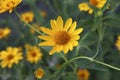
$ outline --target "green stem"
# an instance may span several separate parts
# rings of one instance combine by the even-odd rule
[[[22,18],[20,14],[15,10],[14,10],[17,16],[29,27],[34,30],[38,33],[42,35],[42,33],[38,30],[33,27],[28,23],[24,20]]]
[[[60,56],[65,60],[66,64],[68,61],[64,54],[60,53]]]
[[[69,63],[73,62],[75,60],[82,59],[86,59],[90,61],[95,62],[99,64],[103,65],[116,70],[119,71],[120,71],[120,68],[115,67],[106,63],[99,61],[89,57],[83,56],[79,56],[81,57],[77,57],[70,60]]]
[[[98,57],[97,56],[101,51],[102,48],[100,44],[99,39],[98,41],[97,52],[95,54],[92,58]]]

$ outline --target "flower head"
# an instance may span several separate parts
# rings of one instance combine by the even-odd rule
[[[8,28],[3,28],[5,29],[1,28],[0,29],[0,39],[4,38],[5,37],[9,34],[10,34],[11,30]]]
[[[11,68],[14,63],[17,64],[18,64],[19,60],[22,60],[23,59],[22,54],[22,52],[18,49],[20,48],[16,48],[8,47],[5,52],[5,50],[4,50],[0,52],[0,58],[1,62],[0,65],[3,67],[1,68],[5,68],[6,67]]]
[[[9,11],[10,14],[16,6],[21,3],[22,0],[0,0],[0,13],[2,13],[8,11]]]
[[[43,69],[41,68],[37,68],[39,69],[36,69],[34,73],[36,78],[39,79],[41,79],[43,77],[44,73]]]
[[[89,0],[89,3],[93,6],[94,6],[99,9],[103,8],[103,7],[105,4],[107,0]],[[91,14],[93,13],[92,7],[91,9],[88,4],[85,2],[84,3],[80,3],[78,6],[81,12],[82,11],[88,11],[90,15]]]
[[[90,75],[87,69],[79,69],[77,73],[78,80],[88,80],[89,79],[89,75]]]
[[[74,47],[78,45],[78,41],[76,41],[80,39],[79,33],[80,34],[83,30],[83,28],[78,28],[80,29],[74,30],[76,29],[76,25],[77,25],[76,21],[72,23],[72,18],[69,18],[65,23],[64,25],[63,20],[59,15],[57,19],[58,20],[52,20],[50,21],[52,29],[44,28],[46,27],[41,27],[41,31],[47,34],[48,35],[43,35],[39,36],[39,38],[45,40],[44,42],[40,42],[40,44],[38,45],[43,46],[53,46],[53,48],[50,52],[49,54],[51,55],[55,53],[56,52],[64,51],[62,52],[66,53],[70,50],[73,50],[73,46]]]
[[[119,35],[117,40],[115,44],[115,45],[118,49],[119,51],[120,49],[120,35]]]
[[[33,21],[34,19],[34,13],[29,11],[30,12],[25,12],[21,14],[23,20],[28,23]]]
[[[27,61],[29,61],[31,63],[37,63],[40,59],[41,61],[42,55],[42,54],[40,50],[41,49],[36,46],[25,45],[27,46],[25,46],[26,48],[26,53]]]

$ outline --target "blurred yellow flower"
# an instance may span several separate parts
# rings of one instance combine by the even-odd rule
[[[36,46],[26,45],[25,44],[26,50],[26,57],[28,62],[33,63],[37,63],[40,59],[41,61],[42,55],[42,54],[40,50],[41,49]]]
[[[37,24],[32,24],[32,28],[33,27],[38,30],[40,31],[40,26]],[[36,31],[30,28],[31,33],[35,34],[36,32]]]
[[[89,3],[99,9],[101,9],[105,4],[107,0],[89,0]],[[84,3],[80,3],[78,6],[78,7],[80,10],[81,11],[88,11],[89,14],[92,14],[93,12],[92,8],[90,8],[88,4],[85,2]]]
[[[47,15],[46,11],[42,10],[41,9],[40,14],[41,16],[46,17]]]
[[[119,35],[117,40],[115,44],[115,45],[118,49],[119,51],[120,49],[120,35]]]
[[[19,48],[8,47],[7,49],[0,52],[0,57],[1,63],[0,64],[2,67],[3,68],[7,67],[10,68],[11,68],[14,63],[17,64],[18,64],[19,60],[22,60],[23,59],[22,54],[22,53],[19,49]]]
[[[88,70],[86,69],[79,69],[77,73],[78,80],[88,80],[89,79],[89,75],[90,75]]]
[[[38,45],[43,46],[53,46],[53,48],[50,52],[49,54],[51,55],[55,53],[55,52],[59,52],[58,53],[63,50],[63,52],[66,54],[70,49],[72,52],[73,48],[74,47],[78,45],[78,41],[76,41],[80,39],[79,33],[80,34],[83,30],[83,28],[80,28],[76,30],[75,31],[77,23],[76,21],[72,23],[72,18],[70,18],[66,21],[65,25],[61,16],[58,16],[57,20],[52,20],[50,21],[52,29],[44,28],[46,27],[41,27],[41,31],[42,31],[48,35],[43,35],[39,36],[39,38],[45,40],[44,42],[40,42],[40,44]]]
[[[21,14],[22,19],[28,23],[33,21],[34,19],[34,13],[29,11],[27,12],[25,12]]]
[[[0,39],[4,38],[5,37],[9,34],[10,34],[11,30],[8,28],[3,28],[5,29],[1,28],[0,29]]]
[[[36,78],[39,79],[41,79],[43,77],[44,73],[43,69],[41,68],[37,68],[39,69],[36,69],[34,73]]]
[[[82,11],[88,11],[89,14],[92,14],[93,12],[93,10],[89,7],[87,3],[82,3],[78,5],[78,6],[81,12]]]
[[[21,3],[22,0],[0,0],[0,13],[2,13],[8,11],[9,11],[10,14],[16,6]]]

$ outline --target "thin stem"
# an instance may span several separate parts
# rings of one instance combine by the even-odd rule
[[[39,30],[36,29],[24,20],[19,13],[15,10],[14,10],[17,16],[29,27],[37,32],[37,33],[42,34]]]
[[[73,62],[74,60],[81,59],[86,59],[90,61],[95,62],[99,64],[103,65],[116,70],[119,71],[120,71],[120,68],[115,67],[106,63],[99,61],[89,57],[83,56],[79,56],[81,57],[77,57],[70,60],[69,63]]]
[[[98,42],[97,51],[93,57],[90,58],[94,58],[98,56],[97,55],[101,52],[101,48],[102,48],[100,44],[99,39]]]
[[[64,62],[68,62],[68,61],[64,54],[60,53],[60,56],[66,61]]]

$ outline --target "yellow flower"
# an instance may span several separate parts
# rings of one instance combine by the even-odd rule
[[[40,15],[44,17],[48,16],[47,15],[46,11],[42,10],[41,12],[40,10]]]
[[[107,0],[89,0],[89,3],[99,9],[103,8],[103,7],[105,4]],[[91,14],[93,13],[92,7],[91,9],[88,4],[85,2],[84,3],[80,3],[78,6],[81,12],[82,11],[88,11],[90,15]]]
[[[38,30],[40,31],[40,26],[37,24],[32,24],[32,28],[33,27]],[[30,28],[31,33],[35,34],[36,32],[36,31]]]
[[[35,77],[38,79],[41,79],[43,77],[44,73],[43,69],[41,68],[37,68],[39,69],[35,70],[34,75],[35,73]]]
[[[26,56],[27,54],[26,58],[27,56],[27,61],[31,63],[37,63],[40,59],[41,61],[42,55],[42,54],[40,50],[37,46],[33,46],[28,45],[24,46],[26,47]]]
[[[21,14],[22,19],[28,23],[33,21],[34,19],[34,13],[29,11],[30,12],[25,12]]]
[[[81,12],[82,11],[88,11],[89,14],[92,14],[93,12],[93,10],[89,7],[87,3],[82,3],[78,5],[78,6]]]
[[[120,35],[119,35],[117,40],[115,44],[115,45],[118,49],[119,51],[120,49]]]
[[[0,39],[4,38],[5,37],[9,34],[10,34],[11,30],[8,28],[3,28],[5,29],[1,28],[0,29]]]
[[[21,3],[22,0],[0,0],[0,13],[2,13],[8,11],[9,11],[10,14],[16,6]]]
[[[79,69],[77,73],[78,80],[88,80],[89,79],[89,75],[90,75],[88,70],[86,69]]]
[[[22,54],[22,52],[18,49],[20,48],[16,48],[8,47],[7,49],[0,52],[0,57],[1,63],[0,64],[2,67],[3,68],[7,67],[10,68],[11,68],[14,63],[17,64],[18,64],[19,60],[22,60],[23,59]]]
[[[80,39],[79,33],[80,34],[83,30],[83,28],[78,28],[80,29],[74,30],[76,29],[76,25],[77,25],[76,21],[72,23],[72,18],[69,18],[64,25],[63,20],[61,17],[62,16],[58,16],[57,20],[52,20],[50,21],[52,29],[44,28],[46,27],[41,27],[41,31],[42,31],[48,35],[43,35],[39,36],[39,38],[45,40],[45,41],[40,43],[39,45],[42,46],[53,46],[53,48],[50,52],[49,54],[51,55],[55,53],[55,52],[59,52],[58,53],[63,50],[63,52],[66,54],[70,49],[71,51],[74,49],[72,48],[78,45],[78,41],[76,41]]]

